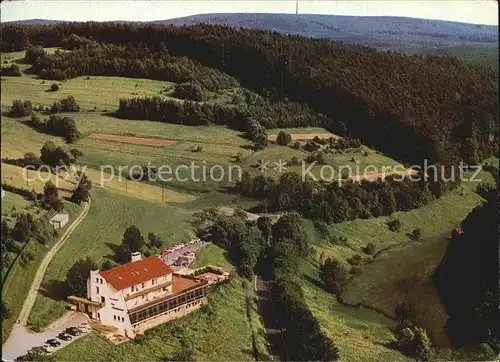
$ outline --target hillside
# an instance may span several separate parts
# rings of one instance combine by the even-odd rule
[[[400,17],[379,16],[375,17],[347,16],[307,14],[273,14],[229,13],[227,14],[203,14],[165,20],[159,20],[150,22],[156,24],[180,26],[185,25],[194,25],[202,23],[217,25],[224,25],[236,28],[258,29],[273,31],[283,34],[293,34],[307,37],[322,38],[354,44],[367,45],[382,50],[388,50],[402,52],[416,52],[439,51],[451,46],[498,45],[498,27],[494,26],[462,23],[458,22]],[[37,25],[52,25],[62,21],[31,19],[14,23]]]
[[[199,253],[196,265],[220,264],[235,271],[229,283],[208,289],[209,306],[184,318],[158,326],[136,340],[114,345],[93,333],[65,346],[51,356],[56,360],[174,360],[184,349],[184,337],[193,338],[193,358],[204,360],[268,360],[266,340],[271,330],[277,330],[284,348],[269,351],[284,360],[405,360],[415,355],[400,343],[397,305],[406,300],[415,307],[414,326],[424,328],[426,357],[432,352],[437,359],[479,360],[474,350],[457,350],[443,326],[453,313],[430,278],[446,252],[449,234],[483,198],[477,183],[454,178],[414,181],[409,165],[427,162],[452,166],[462,160],[475,165],[498,152],[498,72],[489,65],[474,62],[474,49],[482,46],[489,59],[495,38],[489,27],[401,18],[362,18],[358,22],[346,17],[259,15],[217,14],[150,24],[119,22],[1,24],[2,182],[20,193],[1,201],[12,209],[11,223],[17,207],[29,209],[23,190],[44,191],[38,206],[45,203],[45,184],[41,179],[28,181],[22,178],[25,165],[52,166],[46,172],[68,204],[69,213],[77,209],[72,196],[81,169],[92,183],[90,213],[49,264],[28,321],[33,331],[49,327],[66,311],[68,291],[66,273],[77,260],[88,256],[100,266],[124,262],[123,252],[140,250],[144,255],[158,255],[166,248],[200,236],[213,242]],[[14,270],[13,276],[26,275],[25,282],[14,285],[14,278],[2,289],[12,313],[4,319],[12,327],[37,265],[37,260]],[[460,58],[386,52],[384,46],[405,47],[405,51],[445,48]],[[135,249],[125,250],[126,231],[134,224],[145,238]],[[345,39],[373,41],[373,47],[331,41],[327,34]],[[232,21],[234,15],[243,29],[197,22]],[[259,299],[272,306],[272,325],[258,304]],[[489,165],[492,175],[483,170],[478,176],[490,184],[496,167]],[[433,176],[450,176],[447,168]],[[54,167],[64,163],[71,172]],[[471,348],[487,339],[481,335]]]
[[[105,23],[73,23],[53,26],[31,26],[9,25],[3,27],[2,49],[22,49],[27,41],[45,46],[63,46],[74,51],[44,55],[30,70],[45,79],[63,80],[81,75],[113,75],[152,78],[156,80],[180,82],[196,81],[209,91],[228,89],[238,83],[265,96],[272,101],[293,102],[304,104],[327,117],[299,117],[282,122],[263,123],[264,128],[322,126],[336,134],[359,138],[364,143],[401,161],[419,164],[426,157],[430,162],[453,163],[462,159],[473,164],[496,153],[495,141],[498,130],[498,72],[485,66],[467,64],[451,57],[427,57],[375,51],[372,47],[350,46],[339,43],[254,30],[235,30],[225,27],[206,25],[175,27],[151,25]],[[263,122],[267,122],[268,111],[280,116],[275,106],[273,110],[254,112],[253,117]],[[190,71],[189,76],[178,76],[175,69],[180,67]],[[245,126],[233,119],[231,127],[246,131]],[[190,124],[203,124],[203,120],[191,121]]]

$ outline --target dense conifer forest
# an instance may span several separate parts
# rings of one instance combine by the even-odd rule
[[[70,54],[53,56],[65,60],[48,62],[44,55],[32,70],[47,78],[71,77],[84,74],[100,74],[155,77],[173,79],[176,67],[190,68],[192,76],[175,81],[197,81],[205,88],[215,90],[236,84],[236,79],[244,86],[266,95],[269,99],[305,103],[328,118],[326,127],[335,132],[339,132],[339,125],[345,125],[347,134],[402,161],[418,163],[425,157],[431,162],[452,163],[460,160],[475,163],[498,151],[498,73],[490,67],[466,64],[452,57],[409,55],[377,51],[368,47],[343,44],[320,39],[309,39],[298,36],[285,36],[266,31],[232,29],[227,27],[206,25],[175,27],[146,24],[90,23],[68,23],[51,26],[30,26],[11,24],[2,26],[1,51],[26,50],[30,45],[59,46],[75,50]],[[101,43],[101,49],[107,56],[93,68],[95,42]],[[168,54],[152,61],[150,54]],[[208,68],[214,68],[223,72],[216,72]],[[169,71],[154,71],[165,68]]]

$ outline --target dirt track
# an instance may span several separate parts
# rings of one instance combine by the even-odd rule
[[[291,134],[292,140],[310,140],[317,136],[321,139],[328,138],[333,138],[337,139],[341,138],[341,137],[331,133],[305,133],[301,134]],[[276,141],[278,134],[273,134],[275,135],[268,135],[267,137],[268,141]]]
[[[169,146],[173,145],[177,143],[177,141],[171,140],[161,139],[147,138],[128,136],[124,136],[109,134],[96,133],[92,133],[87,137],[91,139],[111,141],[125,143],[137,144],[153,146]]]
[[[62,236],[44,257],[39,267],[29,291],[18,318],[18,324],[25,326],[27,323],[29,315],[34,304],[41,284],[47,268],[54,256],[71,234],[86,216],[90,208],[91,201],[90,200],[84,204],[84,208],[80,214],[75,220],[67,229]]]

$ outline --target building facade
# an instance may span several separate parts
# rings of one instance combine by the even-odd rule
[[[134,338],[136,334],[172,319],[180,317],[206,304],[205,292],[208,282],[191,277],[174,274],[169,266],[157,256],[153,256],[143,259],[140,253],[133,253],[130,263],[118,266],[107,271],[94,270],[90,272],[90,276],[87,282],[87,298],[69,297],[69,301],[79,310],[86,313],[93,319],[105,326],[115,327],[117,334],[130,338]]]

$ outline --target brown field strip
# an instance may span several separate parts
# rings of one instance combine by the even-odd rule
[[[331,133],[304,133],[302,134],[291,134],[292,140],[310,140],[317,136],[321,139],[327,138],[331,138],[340,139],[341,137]],[[268,142],[269,141],[276,141],[278,135],[276,134],[272,134],[274,135],[267,135]]]
[[[92,133],[87,137],[91,139],[111,141],[125,143],[138,144],[152,146],[161,146],[159,147],[169,146],[173,145],[177,143],[177,141],[164,139],[146,138],[130,136],[125,136],[110,134],[96,133]]]

